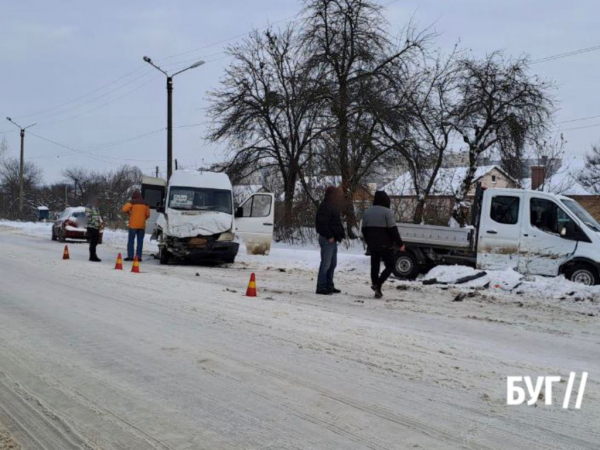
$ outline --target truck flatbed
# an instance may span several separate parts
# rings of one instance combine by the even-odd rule
[[[467,250],[471,248],[472,242],[472,236],[475,230],[472,228],[456,228],[444,226],[422,225],[416,224],[398,223],[397,226],[403,241],[408,243],[423,244],[434,246],[449,247]]]

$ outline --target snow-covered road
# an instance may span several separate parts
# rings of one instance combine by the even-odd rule
[[[102,264],[88,263],[86,244],[68,244],[72,260],[62,261],[62,245],[0,224],[0,423],[24,449],[331,449],[347,450],[362,449],[597,449],[600,442],[600,318],[557,303],[477,291],[462,301],[453,302],[457,289],[397,282],[387,287],[385,300],[372,300],[363,266],[339,274],[338,285],[345,293],[331,298],[314,295],[314,272],[299,267],[280,270],[266,259],[248,258],[230,267],[161,266],[144,261],[141,274],[113,270],[117,248],[101,246]],[[582,409],[563,410],[560,405],[506,406],[506,375],[568,375],[570,371],[590,373]],[[260,298],[243,297],[251,271],[256,273]],[[560,383],[554,393],[561,401],[566,387]]]

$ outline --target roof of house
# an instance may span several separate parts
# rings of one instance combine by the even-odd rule
[[[551,176],[546,179],[541,190],[552,193],[566,195],[596,195],[593,191],[582,185],[577,179],[576,174],[585,168],[585,161],[580,157],[573,155],[564,159],[561,167]],[[524,189],[531,189],[531,178],[526,178],[522,180],[522,185]]]
[[[461,184],[467,175],[468,167],[456,167],[454,168],[443,168],[439,169],[435,182],[431,191],[430,195],[453,195],[457,193]],[[414,188],[413,178],[411,172],[405,172],[396,179],[381,188],[391,195],[396,195],[411,196],[416,195]],[[501,172],[507,178],[514,181],[502,168],[496,165],[481,166],[476,169],[473,182],[475,182],[482,177],[495,169]]]

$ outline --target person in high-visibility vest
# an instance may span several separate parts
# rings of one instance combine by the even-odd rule
[[[129,230],[127,250],[127,257],[124,261],[133,261],[134,257],[134,245],[136,238],[137,240],[136,256],[137,254],[139,261],[142,258],[143,242],[145,234],[146,221],[150,216],[150,209],[148,204],[143,198],[139,190],[133,191],[132,198],[122,207],[122,212],[129,215]]]

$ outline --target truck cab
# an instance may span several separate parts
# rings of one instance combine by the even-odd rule
[[[573,281],[591,285],[600,283],[600,224],[576,201],[565,196],[542,192],[512,189],[491,189],[484,191],[481,207],[481,215],[477,233],[477,268],[492,269],[511,267],[521,273],[552,276],[563,274]]]
[[[167,264],[171,259],[186,260],[207,260],[228,263],[233,263],[238,253],[240,241],[245,243],[248,254],[268,254],[272,243],[274,210],[274,195],[270,193],[258,193],[252,195],[238,207],[234,205],[231,182],[226,174],[209,172],[178,170],[173,173],[168,183],[162,180],[145,178],[142,190],[146,197],[157,198],[162,191],[162,200],[158,202],[150,201],[151,215],[148,226],[154,228],[150,230],[158,241],[160,264]],[[155,225],[151,222],[154,214],[156,218]]]

